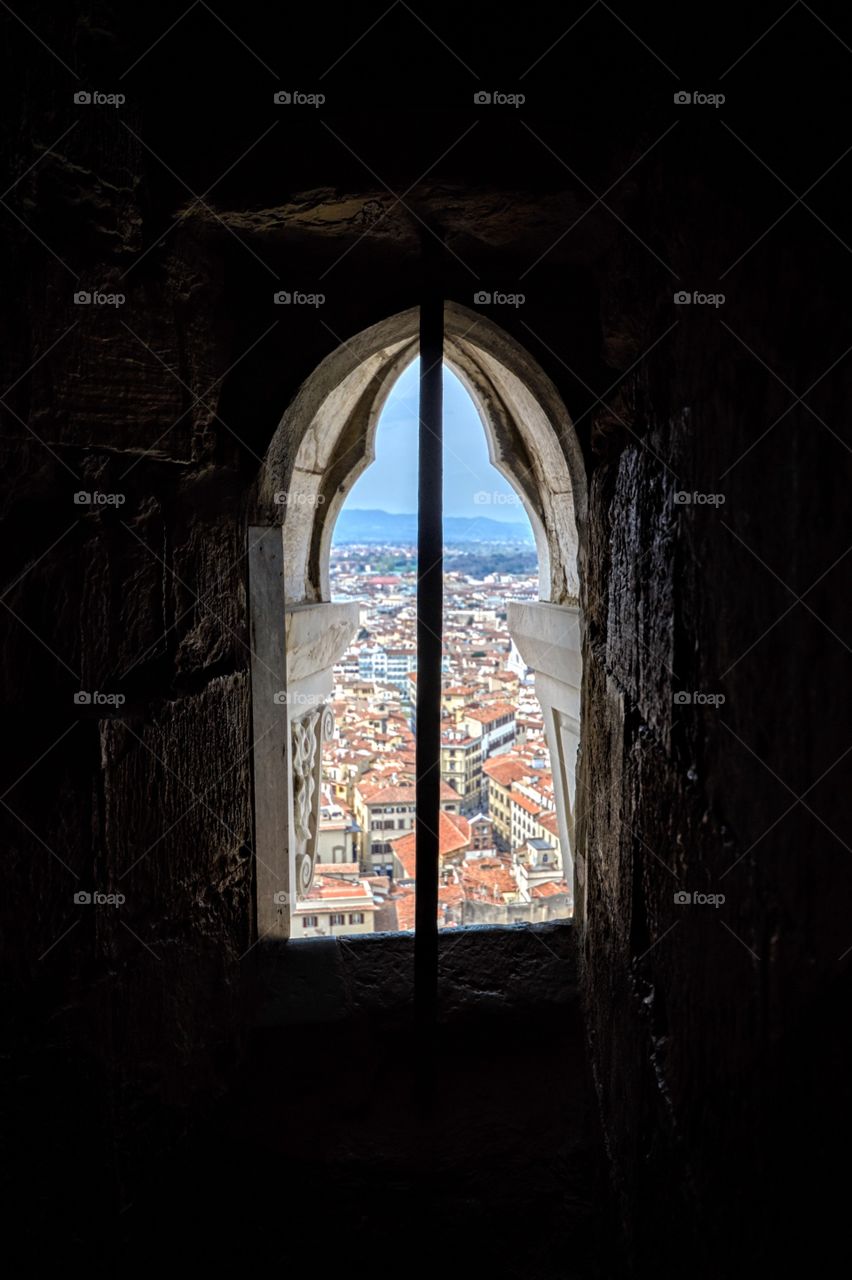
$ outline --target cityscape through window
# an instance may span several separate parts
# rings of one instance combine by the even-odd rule
[[[560,837],[550,758],[533,679],[508,632],[506,604],[539,599],[538,561],[532,528],[520,499],[489,459],[486,436],[476,405],[460,379],[444,365],[444,593],[438,926],[450,930],[468,925],[542,922],[571,916],[572,902]],[[317,863],[311,891],[295,911],[294,937],[414,930],[416,861],[415,813],[418,360],[399,376],[378,419],[374,460],[353,487],[335,525],[330,562],[331,598],[360,605],[358,633],[334,671],[334,735],[324,744]]]

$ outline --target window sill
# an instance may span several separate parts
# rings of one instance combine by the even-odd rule
[[[252,951],[248,995],[254,1025],[259,1028],[326,1024],[364,1018],[408,1022],[412,1016],[414,936],[412,932],[376,933],[339,938],[328,937],[260,942]],[[569,921],[527,925],[479,925],[439,932],[439,1020],[448,1023],[471,1014],[505,1016],[574,1004],[577,998],[576,927]]]

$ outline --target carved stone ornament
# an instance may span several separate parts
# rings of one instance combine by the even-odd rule
[[[291,727],[294,833],[296,844],[296,857],[295,862],[297,899],[303,899],[308,895],[313,879],[316,860],[321,799],[322,745],[333,733],[333,715],[330,705],[324,705],[293,721]]]

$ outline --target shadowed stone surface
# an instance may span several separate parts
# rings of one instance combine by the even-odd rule
[[[446,1218],[484,1268],[548,1276],[572,1245],[575,1174],[571,1105],[583,1067],[576,1011],[558,1003],[528,1032],[519,1000],[499,1033],[507,1083],[495,1125],[465,1125],[467,1095],[494,1061],[471,1030],[461,1061],[446,1063],[450,1131],[427,1160],[404,1127],[405,1171],[306,1162],[302,1150],[275,1147],[269,1164],[232,1129],[248,1081],[264,1081],[254,1120],[298,1112],[298,1089],[318,1062],[317,1088],[381,1095],[387,1041],[362,1039],[350,1083],[346,1041],[314,1022],[258,1047],[249,1010],[253,935],[249,659],[242,548],[252,486],[282,414],[322,359],[364,329],[417,304],[424,219],[446,234],[446,295],[468,308],[477,289],[522,289],[524,308],[485,311],[543,366],[572,415],[588,475],[589,506],[580,550],[584,697],[578,820],[589,868],[578,921],[579,981],[617,1222],[636,1278],[816,1272],[846,1211],[834,1173],[848,1154],[850,905],[847,748],[850,334],[847,171],[849,34],[842,13],[821,21],[801,4],[779,18],[722,5],[696,23],[687,11],[530,7],[505,31],[489,6],[433,6],[423,25],[401,4],[357,45],[375,12],[249,8],[228,1],[181,15],[159,0],[145,7],[33,5],[24,16],[36,39],[5,11],[6,168],[3,255],[2,537],[4,1012],[10,1256],[59,1258],[58,1239],[87,1263],[116,1260],[116,1240],[157,1253],[177,1218],[185,1256],[293,1258],[291,1217],[305,1223],[318,1189],[340,1188],[363,1235],[391,1219],[390,1263],[413,1257],[411,1199],[453,1153]],[[329,115],[272,114],[272,88],[321,74],[347,50],[328,78]],[[537,1069],[559,1104],[535,1110],[497,1158],[506,1102]],[[526,70],[527,111],[471,115],[471,86],[516,81]],[[527,1220],[547,1219],[522,1261],[500,1234],[515,1183],[528,1189]],[[672,86],[716,85],[727,67],[728,111],[672,108]],[[125,71],[126,107],[72,109],[76,86],[116,86]],[[322,314],[273,305],[274,290],[322,290]],[[475,951],[461,989],[490,1007],[494,988]],[[724,308],[673,305],[678,289],[725,291]],[[120,309],[75,306],[77,289],[124,292]],[[674,891],[725,894],[721,907],[675,906]],[[79,890],[126,894],[121,908],[74,904]],[[410,1117],[403,1079],[393,1076],[387,1118]],[[120,708],[74,704],[80,689],[122,694]],[[366,964],[389,1002],[403,1001],[405,985]],[[77,491],[124,495],[122,506],[74,505]],[[680,691],[725,695],[723,705],[674,703]],[[724,494],[724,506],[675,503],[678,493]],[[311,979],[291,979],[313,1005]],[[406,1041],[389,1042],[392,1069]],[[307,68],[305,49],[329,52]]]

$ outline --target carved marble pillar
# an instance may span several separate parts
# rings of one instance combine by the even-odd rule
[[[291,720],[291,753],[295,854],[295,880],[297,901],[309,896],[315,868],[321,803],[322,762],[323,744],[333,735],[333,713],[328,703]]]
[[[535,690],[543,712],[545,733],[551,759],[565,877],[569,885],[574,887],[575,902],[582,897],[585,884],[585,862],[582,852],[576,846],[574,817],[575,813],[577,752],[579,747],[581,674],[581,620],[577,606],[561,606],[541,602],[530,604],[508,603],[509,631],[524,661],[535,672]]]

